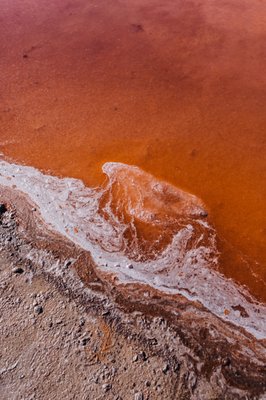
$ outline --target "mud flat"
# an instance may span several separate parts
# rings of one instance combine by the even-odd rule
[[[25,190],[30,174],[26,167],[12,165],[3,161],[1,168],[0,202],[5,205],[1,211],[0,238],[1,242],[1,287],[3,346],[1,370],[1,392],[3,398],[62,398],[113,399],[265,399],[266,368],[264,308],[240,288],[228,281],[227,290],[212,293],[214,306],[213,311],[199,296],[205,294],[195,288],[193,295],[188,279],[182,278],[187,285],[183,293],[178,285],[170,288],[166,277],[165,268],[154,272],[165,282],[156,285],[145,272],[145,268],[136,274],[137,268],[150,263],[156,264],[154,253],[149,253],[143,243],[144,235],[151,237],[146,225],[139,228],[137,236],[141,259],[137,259],[132,248],[121,249],[125,266],[110,257],[100,264],[93,245],[90,250],[81,243],[55,228],[56,219],[47,220],[48,211],[60,206],[56,198],[52,204],[42,196],[42,201],[46,202],[46,215],[41,204],[29,197]],[[199,224],[207,219],[202,202],[179,190],[178,195],[181,202],[182,215],[187,214],[191,222],[196,218]],[[155,249],[157,254],[164,255],[176,233],[176,226],[173,222],[173,231],[168,231],[159,247],[149,247],[150,252]],[[148,210],[156,208],[157,228],[164,217],[164,196],[162,203],[145,203],[146,219]],[[222,304],[223,312],[220,316],[215,303],[221,293],[229,295],[239,296],[231,300],[231,306]],[[113,201],[121,191],[121,173],[112,187]],[[38,171],[30,169],[36,178],[31,193],[38,189],[37,181]],[[131,205],[133,200],[130,186],[122,184],[123,192],[130,193]],[[69,204],[62,185],[60,194],[63,204]],[[225,284],[224,278],[214,271],[216,283]],[[212,247],[212,252],[206,262],[214,262],[217,255]],[[147,190],[150,186],[149,176],[141,176]],[[178,214],[173,201],[171,207],[173,221]],[[210,266],[201,264],[201,256],[196,267],[202,269]],[[48,186],[42,191],[48,195],[51,182],[47,182]],[[79,233],[76,224],[73,228],[73,237]],[[131,182],[135,182],[134,177],[140,172],[134,169]],[[3,165],[13,171],[8,177]],[[205,237],[204,241],[206,250],[210,244]],[[163,186],[168,198],[170,188]],[[157,231],[152,234],[158,244]],[[189,251],[202,248],[202,243]],[[59,178],[44,176],[46,180]],[[72,180],[71,194],[75,193]],[[196,285],[197,275],[191,284]],[[45,353],[47,362],[42,361]],[[179,271],[183,268],[180,260]],[[122,272],[114,273],[114,268]],[[199,289],[202,283],[199,276]],[[178,193],[171,193],[171,198]],[[20,337],[24,338],[22,346]]]

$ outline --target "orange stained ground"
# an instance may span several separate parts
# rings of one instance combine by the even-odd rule
[[[266,190],[266,2],[257,0],[50,0],[2,0],[0,18],[0,151],[15,160],[60,175],[81,178],[90,186],[102,182],[101,165],[107,161],[119,161],[136,165],[155,175],[197,195],[207,204],[211,218],[221,239],[222,260],[221,271],[247,285],[257,297],[266,300],[266,254],[265,250],[266,228],[265,202]],[[242,254],[248,257],[248,264],[243,263]],[[255,280],[252,271],[258,276]]]

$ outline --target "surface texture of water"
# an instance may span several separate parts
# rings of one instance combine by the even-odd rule
[[[44,1],[40,3],[4,0],[1,5],[0,44],[1,51],[0,66],[1,91],[0,98],[0,151],[15,160],[61,176],[80,178],[90,187],[99,185],[104,179],[101,170],[103,163],[112,161],[132,164],[201,198],[207,206],[210,218],[218,233],[221,255],[220,272],[246,285],[256,297],[265,300],[265,203],[266,191],[265,172],[266,80],[265,76],[266,62],[265,42],[266,5],[259,1],[161,1],[157,0],[127,1]]]

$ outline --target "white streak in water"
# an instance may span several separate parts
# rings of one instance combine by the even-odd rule
[[[109,180],[102,188],[86,188],[81,180],[67,178],[61,179],[56,177],[45,175],[36,169],[0,161],[0,185],[16,188],[29,196],[37,205],[45,222],[51,227],[90,252],[98,267],[117,275],[121,282],[135,282],[147,284],[165,293],[180,294],[193,301],[199,301],[212,312],[221,318],[242,327],[259,339],[266,338],[266,307],[253,299],[247,291],[215,270],[219,255],[216,248],[216,232],[207,222],[199,217],[203,211],[202,205],[199,199],[172,186],[158,180],[138,168],[118,163],[107,163],[102,167]],[[160,232],[145,253],[143,246],[145,240],[137,230],[136,220]],[[245,318],[240,316],[238,312],[233,311],[232,307],[240,305],[250,315]],[[167,244],[159,249],[155,246],[168,236]],[[230,310],[229,314],[225,315],[225,310]],[[130,240],[126,237],[130,231]],[[134,268],[127,268],[130,263]]]

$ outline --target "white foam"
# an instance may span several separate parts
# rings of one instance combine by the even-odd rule
[[[34,168],[12,164],[2,160],[0,164],[0,184],[10,187],[15,187],[28,195],[35,202],[47,224],[91,253],[98,267],[117,275],[121,282],[135,282],[147,284],[163,292],[182,295],[191,300],[197,300],[219,317],[242,327],[258,338],[266,338],[266,307],[256,302],[244,288],[227,279],[215,269],[220,258],[216,246],[216,232],[202,216],[205,212],[201,201],[195,197],[178,189],[171,185],[159,181],[139,168],[119,163],[106,163],[102,168],[108,179],[103,186],[96,188],[86,187],[81,180],[66,178],[62,179],[44,174]],[[231,308],[240,305],[250,316],[242,317]]]

